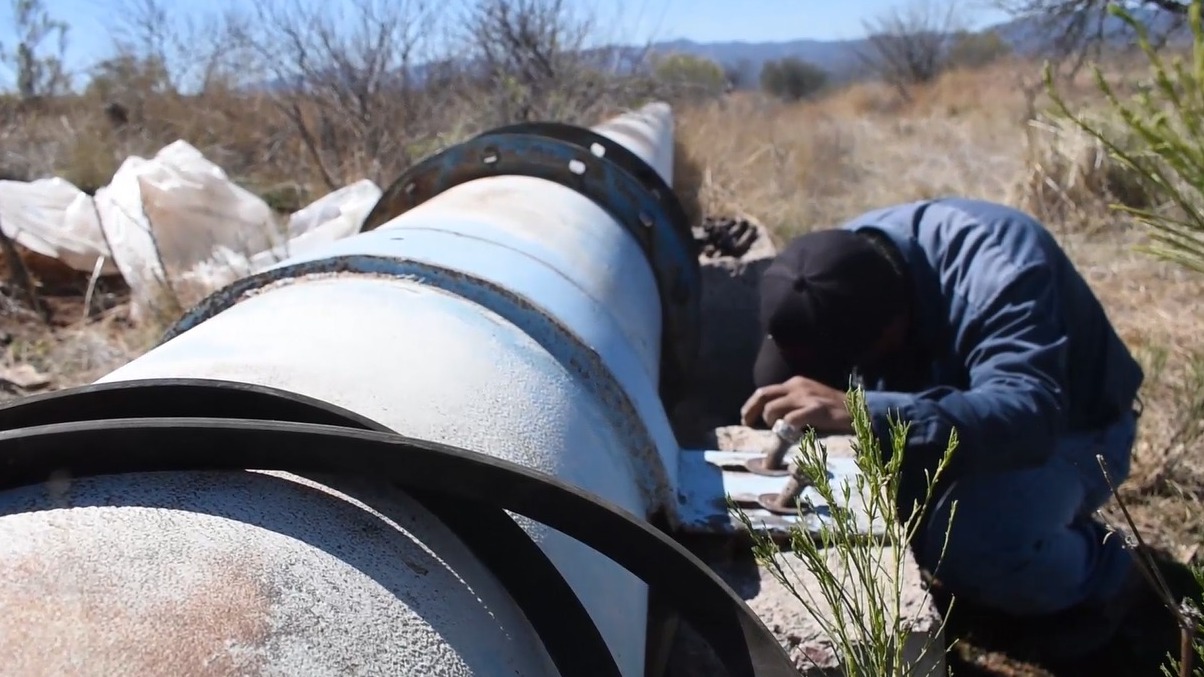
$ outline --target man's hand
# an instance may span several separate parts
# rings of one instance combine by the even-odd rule
[[[852,422],[846,406],[846,393],[809,379],[796,376],[783,383],[757,389],[742,407],[741,412],[743,425],[750,426],[759,418],[771,427],[780,419],[801,430],[811,426],[819,434],[852,434]]]

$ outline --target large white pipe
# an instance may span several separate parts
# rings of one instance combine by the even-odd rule
[[[106,382],[173,377],[210,378],[270,386],[342,406],[412,438],[433,440],[516,462],[555,475],[637,514],[675,519],[677,446],[657,392],[663,317],[653,270],[635,238],[604,209],[573,189],[543,179],[503,175],[457,185],[372,231],[347,239],[309,258],[281,263],[279,279],[234,299],[222,310],[100,380]],[[556,675],[533,629],[495,579],[438,520],[403,493],[374,483],[321,485],[282,473],[210,474],[181,473],[97,478],[0,493],[0,569],[20,573],[0,580],[0,662],[10,674]],[[525,520],[523,524],[576,590],[626,676],[644,674],[647,586],[619,566],[560,533]],[[671,182],[672,122],[667,105],[655,104],[596,129],[633,151]]]

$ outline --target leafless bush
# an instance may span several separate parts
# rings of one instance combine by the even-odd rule
[[[867,46],[859,55],[873,74],[897,89],[905,99],[909,99],[912,86],[930,82],[944,70],[951,46],[961,33],[955,3],[936,0],[916,0],[906,7],[893,9],[877,19],[866,23]]]
[[[322,182],[331,190],[343,185],[350,177],[366,176],[381,183],[414,160],[410,141],[422,132],[431,116],[414,75],[432,32],[434,15],[427,0],[355,0],[339,4],[313,0],[268,0],[256,4],[239,29],[240,42],[256,55],[254,70],[263,80],[261,85],[300,139]]]
[[[142,64],[143,73],[154,73],[153,92],[180,95],[186,93],[202,93],[234,83],[246,74],[245,63],[246,51],[233,39],[235,31],[242,25],[243,16],[233,11],[212,11],[202,7],[201,11],[183,12],[168,10],[163,0],[124,0],[119,11],[121,18],[114,31],[114,55],[100,64],[109,64],[109,69],[122,64]]]
[[[566,0],[473,0],[455,34],[463,48],[462,57],[468,85],[461,90],[484,116],[480,123],[487,126],[537,119],[555,119],[570,122],[591,121],[615,106],[626,106],[655,87],[648,71],[647,47],[614,47],[590,43],[603,35],[595,16],[574,13]]]
[[[1103,47],[1111,43],[1115,49],[1117,37],[1126,36],[1133,37],[1131,29],[1108,14],[1107,7],[1115,0],[992,0],[991,5],[1015,18],[1028,21],[1029,41],[1047,58],[1057,66],[1055,74],[1068,78],[1074,76],[1087,61],[1100,59],[1104,52]],[[1138,0],[1135,4],[1153,11],[1149,25],[1152,41],[1161,45],[1172,35],[1183,28],[1190,2],[1186,0]]]
[[[17,95],[24,102],[60,94],[68,88],[70,79],[65,69],[63,57],[66,47],[68,28],[66,23],[51,16],[41,0],[11,0],[15,41],[6,45],[0,43],[0,63],[10,66],[15,75]]]

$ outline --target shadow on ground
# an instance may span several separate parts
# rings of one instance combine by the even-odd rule
[[[757,564],[748,546],[735,546],[729,538],[701,538],[683,540],[683,544],[707,564],[742,599],[747,601],[757,597],[761,590],[761,579]],[[669,663],[663,677],[727,677],[728,673],[708,643],[685,622],[679,624],[672,645],[673,660]]]
[[[958,638],[949,655],[950,674],[954,677],[1160,677],[1170,655],[1179,655],[1181,636],[1171,613],[1151,591],[1127,616],[1119,634],[1102,649],[1073,660],[1058,661],[1043,657],[1036,651],[1021,649],[1032,640],[1034,632],[1049,632],[1031,621],[1012,621],[956,602],[950,611],[948,597],[933,595],[942,613],[949,612],[947,637]],[[1189,569],[1165,552],[1150,550],[1162,575],[1177,600],[1191,599],[1199,604],[1204,596]]]

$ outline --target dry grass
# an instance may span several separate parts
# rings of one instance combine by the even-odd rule
[[[952,72],[903,104],[889,89],[861,84],[818,101],[787,105],[747,93],[678,110],[678,132],[683,154],[698,164],[678,183],[696,190],[701,212],[711,214],[752,213],[771,226],[781,239],[812,228],[831,226],[868,208],[945,194],[982,198],[1015,205],[1043,218],[1056,233],[1102,299],[1123,337],[1146,364],[1145,410],[1131,479],[1123,491],[1149,541],[1198,563],[1204,527],[1199,504],[1204,496],[1204,450],[1196,430],[1204,413],[1204,348],[1199,339],[1202,322],[1194,311],[1204,280],[1134,251],[1141,238],[1107,210],[1109,200],[1143,201],[1098,147],[1041,117],[1042,100],[1027,98],[1019,82],[1035,78],[1035,65],[1004,63],[979,72]],[[255,106],[255,120],[223,114],[228,102],[204,108],[213,119],[198,122],[176,107],[154,118],[159,121],[124,139],[98,121],[99,107],[40,119],[28,138],[48,138],[40,156],[27,157],[32,170],[54,169],[79,181],[103,181],[124,151],[148,152],[180,135],[203,148],[238,177],[258,166],[254,182],[262,187],[296,180],[296,175],[273,169],[305,164],[295,139],[264,147],[281,133],[265,108]],[[27,362],[51,373],[59,386],[89,381],[149,346],[153,331],[125,329],[117,319],[73,323],[46,333],[10,316],[0,324],[12,337],[2,356],[4,364]],[[1090,83],[1076,82],[1071,97],[1091,106]],[[230,130],[229,138],[212,134],[215,128]]]

